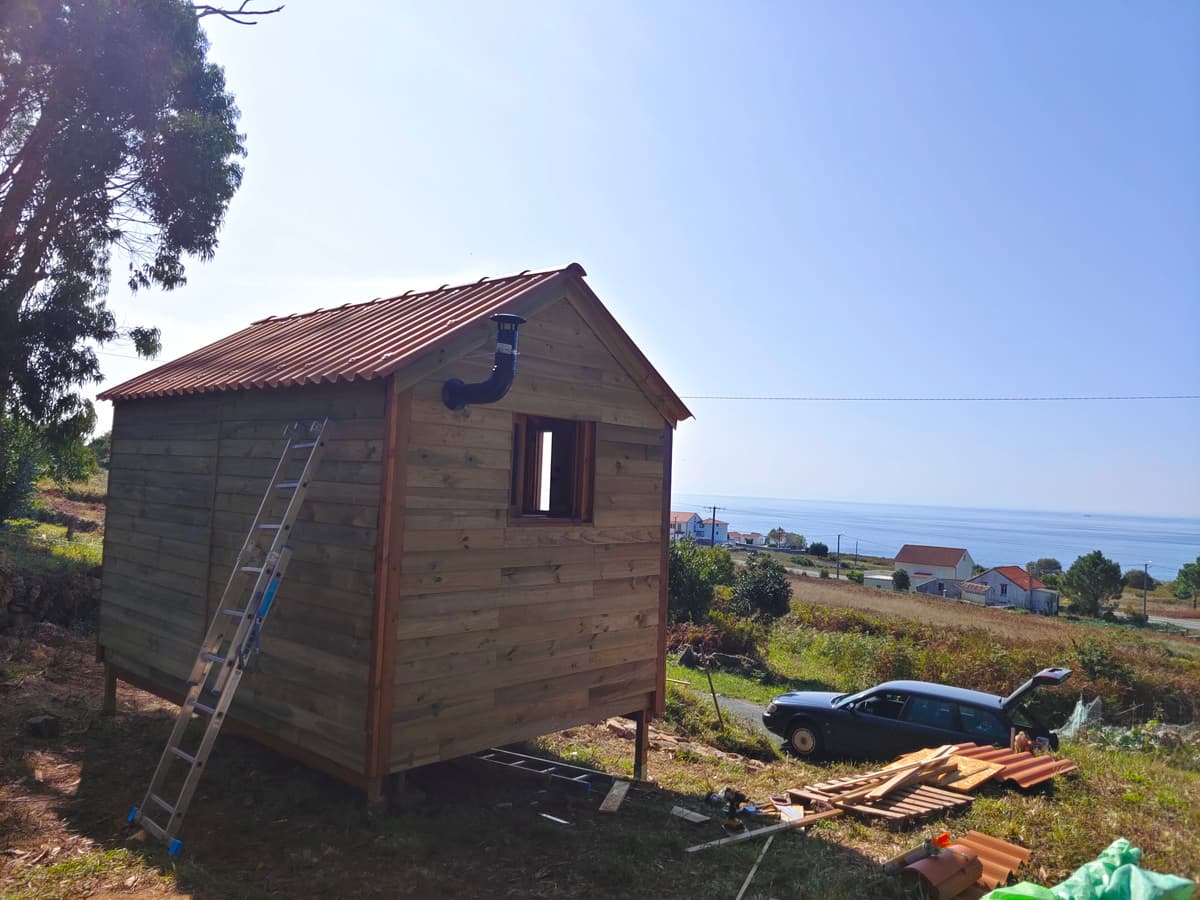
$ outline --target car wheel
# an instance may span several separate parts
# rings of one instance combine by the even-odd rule
[[[819,735],[815,726],[807,721],[799,721],[790,726],[787,739],[789,749],[797,755],[802,757],[811,758],[818,755],[820,744]]]

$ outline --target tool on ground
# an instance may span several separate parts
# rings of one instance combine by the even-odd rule
[[[286,444],[232,571],[186,683],[187,690],[172,731],[141,805],[133,807],[127,819],[166,844],[172,857],[183,847],[178,835],[205,766],[245,671],[258,653],[261,630],[275,600],[292,554],[289,538],[324,449],[331,422],[327,420],[295,423],[285,430]],[[200,714],[208,719],[197,747],[188,753],[182,746],[190,720]],[[174,802],[162,796],[176,762],[182,762],[187,768]],[[161,812],[167,815],[165,823],[151,817]]]
[[[713,795],[715,802],[726,804],[726,813],[724,825],[729,830],[739,830],[745,826],[738,818],[738,813],[741,806],[750,799],[747,795],[733,787],[726,787],[722,792]]]

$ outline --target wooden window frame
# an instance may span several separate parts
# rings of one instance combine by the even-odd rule
[[[516,413],[513,421],[512,472],[508,521],[519,524],[590,524],[594,516],[595,454],[596,432],[595,422]],[[539,508],[537,492],[541,482],[542,467],[550,463],[542,459],[542,435],[549,431],[569,431],[573,439],[573,456],[571,463],[569,510],[559,515]]]

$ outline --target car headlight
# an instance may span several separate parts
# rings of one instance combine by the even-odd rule
[[[778,704],[773,701],[767,706],[766,711],[767,715],[772,715],[776,713],[778,709]]]

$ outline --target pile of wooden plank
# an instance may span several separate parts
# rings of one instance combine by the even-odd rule
[[[972,803],[972,796],[944,788],[964,778],[959,762],[953,759],[955,745],[945,745],[922,753],[919,758],[894,763],[889,767],[857,776],[837,779],[787,791],[793,799],[814,801],[834,808],[886,819],[896,822],[930,816]]]

